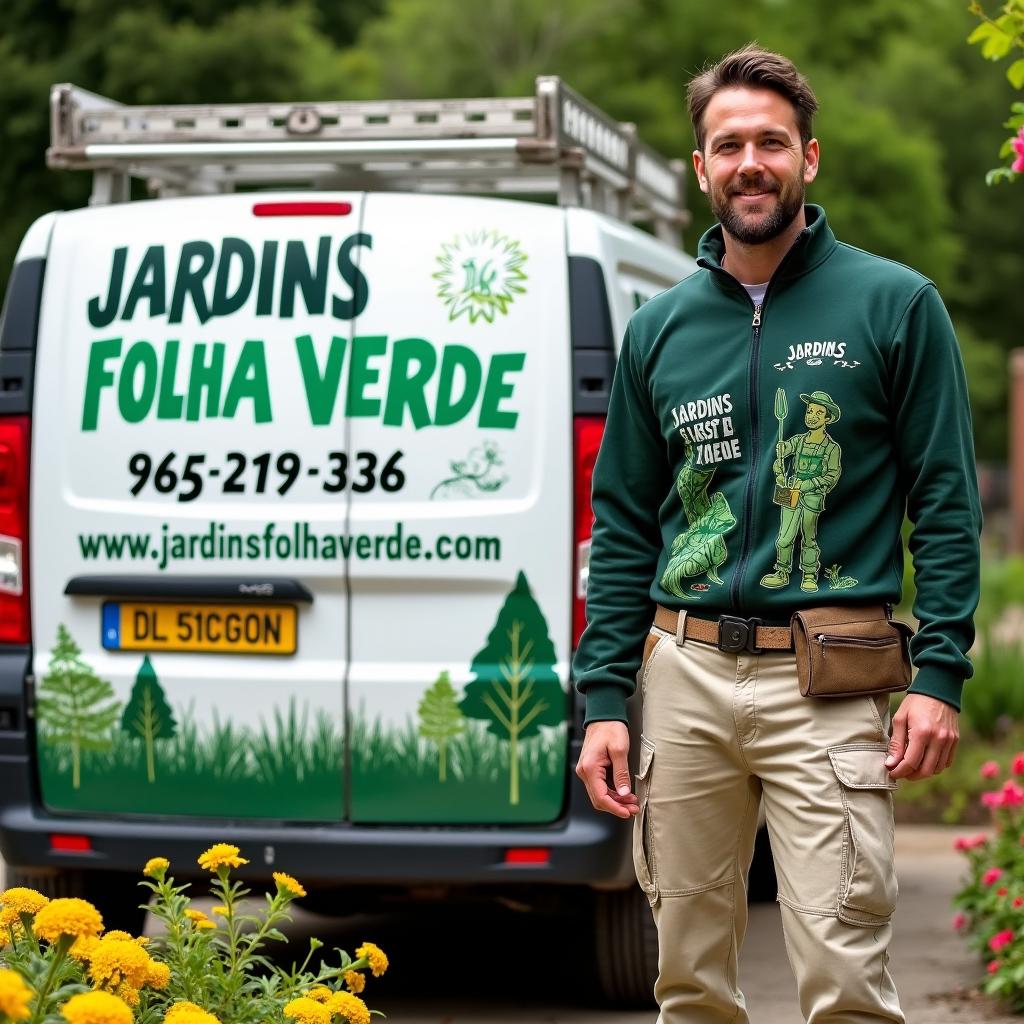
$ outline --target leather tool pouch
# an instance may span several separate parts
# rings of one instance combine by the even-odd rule
[[[843,697],[905,691],[911,683],[911,664],[908,644],[914,630],[903,622],[890,619],[884,606],[849,607],[851,606],[811,608],[794,613],[791,622],[800,690],[804,697]]]

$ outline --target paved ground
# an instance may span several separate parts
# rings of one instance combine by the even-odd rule
[[[536,918],[508,911],[453,912],[436,905],[416,912],[347,919],[343,925],[309,914],[299,915],[290,933],[297,956],[304,955],[304,934],[315,934],[331,946],[352,950],[363,938],[378,942],[392,957],[390,974],[369,984],[370,1004],[399,1024],[654,1024],[654,1012],[626,1013],[605,1009],[589,994],[588,969],[570,928],[555,920],[538,925]],[[901,892],[891,964],[910,1024],[1021,1024],[1021,1018],[1004,1015],[971,993],[981,967],[951,929],[950,897],[958,886],[962,858],[950,848],[958,829],[902,826],[897,831]],[[777,906],[770,904],[753,907],[742,960],[741,983],[747,998],[752,1024],[794,1024],[800,1020],[794,986],[785,957]]]

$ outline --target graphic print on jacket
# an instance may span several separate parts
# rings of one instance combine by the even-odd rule
[[[819,517],[824,510],[826,496],[837,484],[841,475],[841,448],[825,429],[840,419],[841,410],[827,392],[819,390],[798,396],[806,405],[804,422],[808,430],[784,440],[784,422],[788,413],[788,400],[783,388],[776,391],[775,414],[779,424],[779,435],[773,469],[775,475],[773,501],[782,511],[777,541],[775,569],[761,578],[760,585],[771,590],[788,586],[792,571],[794,552],[798,534],[800,539],[801,590],[807,593],[816,593],[821,569],[821,552],[817,541]],[[851,577],[840,577],[839,565],[834,565],[826,572],[832,589],[849,589],[859,582]]]

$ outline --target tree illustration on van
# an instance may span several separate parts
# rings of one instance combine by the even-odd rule
[[[124,732],[143,741],[146,749],[147,775],[148,782],[155,783],[155,740],[160,739],[171,739],[176,733],[176,723],[147,654],[143,660],[128,702],[121,717],[121,727]]]
[[[508,743],[509,801],[513,806],[519,803],[519,759],[521,741],[537,734],[541,725],[559,725],[565,716],[567,698],[554,671],[555,654],[544,616],[531,593],[525,575],[520,571],[515,586],[506,599],[485,645],[475,656],[470,667],[476,676],[466,687],[460,706],[467,717],[487,721],[489,733]]]
[[[65,626],[60,623],[47,672],[42,681],[39,692],[38,713],[40,720],[47,728],[44,738],[49,744],[69,746],[71,750],[73,789],[79,789],[81,781],[81,755],[83,750],[102,750],[111,747],[110,730],[117,720],[121,707],[109,682],[100,678],[81,656],[81,650]]]
[[[459,707],[456,697],[456,692],[451,684],[449,673],[445,670],[426,692],[418,707],[420,719],[418,730],[419,735],[435,744],[438,750],[439,782],[445,782],[447,775],[447,750],[448,742],[465,731],[466,719]]]

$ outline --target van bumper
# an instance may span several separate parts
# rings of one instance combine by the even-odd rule
[[[236,874],[242,878],[264,878],[279,867],[312,883],[384,885],[552,883],[617,888],[635,884],[630,852],[630,824],[591,809],[583,786],[574,777],[569,781],[568,812],[558,823],[535,827],[413,827],[237,821],[218,819],[121,818],[56,814],[43,808],[35,795],[25,733],[19,745],[12,734],[0,754],[0,853],[7,864],[20,868],[117,870],[139,874],[146,860],[157,855],[171,860],[176,878],[200,874],[195,866],[198,855],[215,841],[238,845],[251,863]],[[88,836],[91,849],[80,854],[52,850],[51,835]],[[548,850],[546,863],[507,863],[508,850],[525,848]],[[579,744],[572,745],[570,763],[577,763]]]

